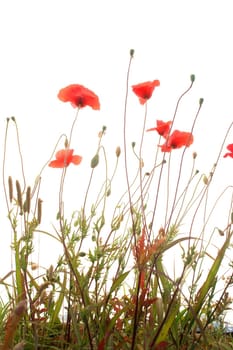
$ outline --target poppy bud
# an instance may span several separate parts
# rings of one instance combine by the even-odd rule
[[[190,77],[192,84],[195,80],[195,75],[193,73]]]
[[[91,168],[94,168],[98,165],[99,161],[99,154],[98,153],[92,158],[91,163]]]
[[[201,98],[199,100],[199,105],[201,106],[203,104],[204,100],[205,99]]]
[[[85,252],[79,252],[78,255],[79,257],[83,257],[87,255],[86,254]]]
[[[11,117],[11,118],[14,123],[16,121],[14,116]]]
[[[205,174],[203,177],[203,181],[205,185],[208,185],[208,181],[209,182],[207,177]]]
[[[134,49],[130,49],[130,57],[133,58],[134,56],[135,49],[134,51]]]
[[[64,147],[67,148],[68,148],[68,143],[69,145],[67,137],[65,140]]]
[[[131,146],[132,144],[132,148],[134,148],[136,144],[135,142],[132,142]]]
[[[196,159],[197,155],[197,152],[193,152],[193,159]]]
[[[118,158],[120,156],[121,152],[121,148],[118,146],[116,149],[115,154],[116,152],[116,157]]]

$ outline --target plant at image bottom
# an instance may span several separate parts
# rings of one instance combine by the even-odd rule
[[[214,163],[206,175],[197,169],[197,153],[191,149],[198,138],[197,123],[204,100],[200,98],[188,129],[183,129],[179,119],[180,106],[187,95],[192,93],[195,77],[191,75],[189,85],[179,97],[174,108],[174,114],[165,120],[158,118],[155,123],[151,123],[150,114],[155,112],[152,102],[160,86],[159,79],[131,84],[131,67],[135,52],[131,50],[127,74],[124,107],[122,118],[122,145],[116,145],[114,158],[109,156],[106,137],[108,130],[106,126],[96,131],[96,144],[87,168],[74,143],[85,130],[76,130],[76,125],[81,118],[83,108],[88,109],[90,114],[100,112],[101,107],[98,95],[80,84],[71,84],[58,91],[58,100],[70,103],[75,115],[71,125],[69,135],[61,134],[51,154],[32,184],[28,183],[25,168],[18,125],[14,117],[8,118],[6,122],[3,163],[3,183],[11,243],[11,265],[8,273],[1,277],[2,297],[0,307],[0,349],[82,349],[93,350],[116,349],[122,350],[209,349],[233,349],[232,328],[225,320],[226,313],[231,309],[232,271],[232,226],[233,222],[232,187],[227,183],[220,194],[213,191],[219,162],[231,162],[233,146],[227,142],[232,124],[224,135]],[[9,172],[8,149],[11,143],[9,136],[9,128],[15,130],[21,173],[19,177]],[[43,251],[38,246],[38,238],[49,243],[49,249],[58,255],[50,266],[42,266]],[[130,142],[130,132],[135,126],[135,110],[139,115],[141,124],[138,142]],[[56,193],[43,191],[49,173],[59,180]],[[54,200],[54,215],[47,220],[46,203],[51,196]],[[220,224],[218,213],[224,206],[224,213]],[[132,104],[134,108],[133,117],[131,110]]]

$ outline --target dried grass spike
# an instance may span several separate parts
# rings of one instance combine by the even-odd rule
[[[17,329],[19,323],[22,317],[25,313],[27,308],[27,301],[25,300],[21,300],[15,307],[14,309],[9,316],[6,323],[5,333],[4,340],[3,344],[2,349],[11,349],[14,338],[15,333]]]
[[[9,196],[10,203],[12,203],[13,199],[13,181],[11,176],[8,177],[8,182]]]
[[[31,202],[31,188],[29,185],[27,188],[26,195],[26,199],[24,205],[24,211],[28,213],[30,212]]]
[[[37,211],[37,220],[39,224],[41,223],[42,213],[42,199],[39,198],[38,200]]]
[[[20,184],[18,180],[16,180],[16,185],[17,195],[17,199],[18,205],[20,208],[20,215],[24,214],[23,213],[23,202],[21,188]]]

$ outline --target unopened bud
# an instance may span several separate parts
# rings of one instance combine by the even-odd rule
[[[116,152],[116,157],[118,158],[120,156],[121,152],[121,148],[118,146],[116,149],[115,154]]]
[[[193,73],[190,77],[192,84],[195,80],[195,75]]]
[[[197,155],[197,152],[193,152],[193,159],[196,159]]]
[[[91,168],[94,168],[98,165],[99,161],[99,154],[98,153],[92,158],[91,163]]]
[[[135,50],[134,49],[130,49],[130,57],[132,57],[133,59],[134,55]]]
[[[68,143],[69,145],[68,140],[66,137],[64,144],[65,148],[68,148]]]
[[[199,104],[201,107],[204,101],[203,97],[202,99],[201,97],[199,100]]]
[[[135,142],[132,142],[131,146],[132,144],[132,148],[134,148],[136,144]]]
[[[207,177],[205,174],[203,177],[203,181],[205,185],[208,185],[209,182]]]
[[[86,254],[85,252],[79,252],[78,255],[79,257],[83,257],[87,255]]]

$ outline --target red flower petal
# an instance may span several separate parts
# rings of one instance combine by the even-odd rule
[[[188,147],[189,146],[193,143],[193,135],[189,132],[182,132],[178,130],[174,130],[173,132],[168,138],[164,144],[160,146],[163,153],[164,152],[171,152],[172,149],[175,149],[180,148],[184,146]]]
[[[53,160],[53,162],[52,160],[49,164],[49,167],[56,168],[63,168],[65,167],[64,162],[64,161]]]
[[[150,81],[131,86],[133,91],[139,98],[139,100],[141,104],[145,104],[146,101],[151,98],[153,92],[155,87],[160,85],[160,81],[158,80],[153,80],[155,81]]]
[[[95,110],[99,110],[100,108],[100,104],[98,96],[95,93],[81,85],[77,84],[72,84],[60,90],[58,94],[58,97],[61,101],[66,102],[70,102],[73,107],[76,108],[82,108],[86,106],[89,106]]]
[[[157,126],[153,128],[148,129],[147,131],[157,131],[159,135],[164,137],[166,138],[169,133],[170,129],[170,128],[172,121],[165,122],[161,120],[157,120],[156,122]]]
[[[227,147],[227,149],[231,152],[233,152],[233,144],[229,144]]]
[[[233,144],[229,144],[227,147],[227,148],[230,152],[229,154],[229,152],[224,155],[223,157],[225,158],[229,156],[229,157],[233,158]]]
[[[69,166],[69,165],[71,162],[76,165],[80,164],[82,157],[77,155],[73,155],[74,150],[72,149],[62,149],[57,152],[55,156],[56,160],[51,161],[49,164],[50,167],[57,168],[63,168]]]
[[[226,153],[223,157],[225,158],[229,156],[229,157],[233,158],[233,153]]]
[[[73,157],[72,155],[72,161],[71,162],[76,165],[79,165],[81,163],[82,159],[82,157],[78,155],[74,155]]]

